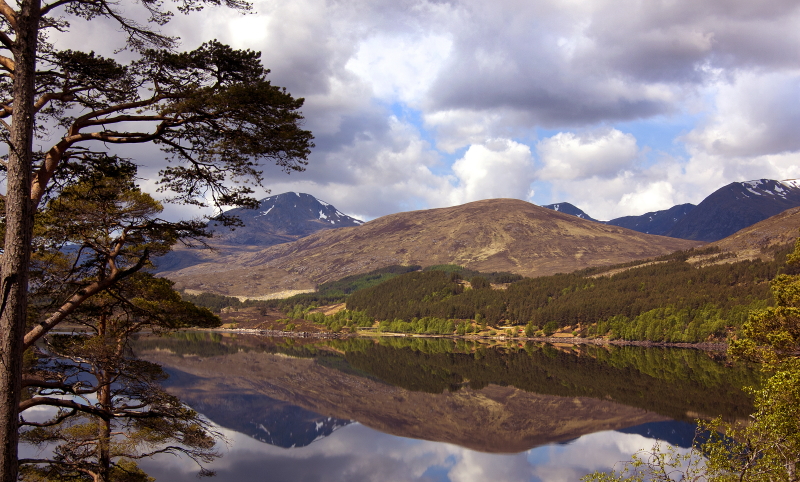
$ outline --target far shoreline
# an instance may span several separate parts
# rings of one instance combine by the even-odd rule
[[[625,340],[611,340],[607,338],[557,337],[514,337],[503,335],[437,335],[429,334],[381,333],[361,331],[356,333],[313,332],[302,332],[275,330],[236,328],[208,328],[199,330],[187,329],[191,331],[206,331],[219,333],[246,334],[271,337],[335,339],[392,337],[415,338],[440,338],[445,339],[479,341],[532,342],[547,343],[557,345],[585,345],[608,346],[634,346],[656,348],[686,348],[707,351],[727,351],[728,342],[712,342],[690,343]]]

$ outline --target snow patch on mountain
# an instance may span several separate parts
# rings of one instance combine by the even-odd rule
[[[790,189],[800,189],[800,180],[796,179],[786,179],[788,180],[779,181],[781,185],[782,184]]]

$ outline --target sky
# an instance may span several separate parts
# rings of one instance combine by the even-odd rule
[[[365,221],[394,212],[449,206],[487,198],[518,198],[542,205],[566,200],[601,220],[668,208],[686,202],[696,203],[729,182],[763,178],[783,180],[800,176],[800,3],[795,0],[470,0],[256,0],[250,16],[216,7],[174,19],[163,31],[181,37],[181,47],[190,50],[211,39],[260,52],[274,84],[285,87],[296,97],[304,97],[305,127],[313,132],[316,144],[305,172],[288,175],[268,167],[265,186],[274,194],[290,191],[307,192]],[[103,24],[80,25],[81,38],[61,41],[59,47],[82,44],[86,38],[106,38]],[[95,46],[100,51],[113,49],[110,43]]]

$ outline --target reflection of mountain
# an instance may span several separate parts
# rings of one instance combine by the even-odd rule
[[[190,388],[199,382],[198,377],[180,371],[168,369],[169,379],[165,384],[169,389],[185,391],[188,396],[182,400],[220,426],[248,435],[262,442],[285,448],[303,447],[329,435],[334,431],[353,422],[324,416],[304,409],[260,394],[242,393],[234,391],[218,392],[209,397],[207,393],[195,392]]]
[[[658,439],[666,442],[674,446],[688,448],[692,446],[696,431],[696,425],[681,421],[663,421],[661,422],[653,422],[616,430],[619,432],[629,434],[638,434],[648,438]]]
[[[380,343],[365,339],[315,341],[308,339],[274,339],[246,336],[224,337],[187,333],[168,338],[138,340],[137,351],[146,358],[163,364],[176,378],[169,389],[221,425],[253,435],[261,420],[270,419],[269,434],[276,441],[280,430],[297,433],[326,418],[354,421],[394,435],[448,442],[483,451],[516,452],[544,444],[563,442],[600,430],[648,430],[671,441],[669,430],[648,423],[673,419],[692,420],[699,415],[741,419],[752,411],[750,400],[740,387],[757,383],[753,372],[744,367],[727,368],[710,353],[692,350],[627,347],[563,347],[529,344],[522,348],[493,348],[445,338],[383,338]],[[304,440],[312,440],[318,435],[311,430]],[[306,428],[294,430],[293,419]],[[294,434],[287,444],[298,443]],[[289,406],[301,407],[295,413]],[[277,422],[283,415],[287,423]]]
[[[486,452],[514,453],[545,444],[567,440],[598,431],[618,429],[666,419],[657,414],[611,401],[585,397],[565,397],[535,394],[511,387],[491,385],[479,390],[468,388],[437,394],[411,391],[323,366],[311,359],[294,358],[252,351],[205,358],[172,355],[163,350],[142,352],[147,359],[160,363],[172,373],[178,371],[192,375],[191,383],[176,383],[169,390],[202,412],[210,407],[233,425],[256,420],[253,406],[263,406],[255,400],[267,398],[272,403],[285,403],[341,420],[355,420],[374,429],[399,436],[447,442]]]

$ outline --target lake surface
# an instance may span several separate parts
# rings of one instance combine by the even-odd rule
[[[222,481],[574,481],[594,470],[607,470],[640,449],[650,448],[657,438],[683,448],[691,446],[695,418],[744,419],[751,410],[750,399],[740,388],[757,382],[755,373],[743,367],[725,367],[723,355],[695,350],[629,347],[561,346],[516,343],[490,346],[449,339],[388,337],[380,339],[314,340],[187,332],[165,338],[141,337],[134,346],[138,356],[161,364],[169,374],[167,389],[212,421],[228,441],[219,447],[224,456],[209,466],[218,473],[213,480]],[[146,471],[161,481],[197,480],[193,462],[169,456],[141,463]]]

